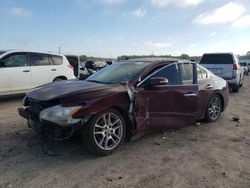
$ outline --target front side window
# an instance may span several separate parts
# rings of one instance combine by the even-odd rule
[[[27,66],[27,58],[26,54],[13,54],[15,55],[10,55],[7,57],[2,59],[0,64],[0,67],[3,68],[19,67],[23,67]]]
[[[179,75],[178,66],[175,64],[168,66],[159,71],[158,71],[154,74],[153,74],[151,78],[156,77],[164,77],[164,78],[168,79],[168,84],[171,85],[179,85],[181,84]]]
[[[179,66],[181,77],[182,84],[185,85],[193,84],[193,80],[194,76],[193,71],[193,64],[191,63],[183,63],[179,64]]]
[[[49,63],[49,59],[48,55],[44,54],[31,54],[30,56],[31,66],[45,66],[51,64]]]

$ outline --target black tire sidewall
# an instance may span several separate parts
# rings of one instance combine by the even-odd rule
[[[115,150],[117,150],[124,141],[125,140],[126,132],[126,126],[124,117],[122,116],[120,112],[115,109],[111,108],[108,109],[103,111],[93,116],[90,121],[86,124],[82,131],[82,136],[83,142],[87,150],[92,153],[96,155],[104,156],[112,154]],[[123,134],[120,142],[116,147],[111,150],[105,150],[101,148],[96,144],[93,132],[94,132],[95,122],[96,124],[97,119],[103,115],[105,113],[106,113],[109,112],[113,113],[119,117],[121,119],[123,128]]]

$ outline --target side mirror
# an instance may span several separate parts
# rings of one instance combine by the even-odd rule
[[[152,77],[154,78],[150,78],[148,84],[149,87],[161,86],[165,86],[168,85],[168,79],[167,79],[163,77]]]

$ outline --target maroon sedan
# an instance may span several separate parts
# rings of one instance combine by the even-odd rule
[[[226,82],[203,67],[195,63],[190,61],[170,59],[137,59],[111,65],[94,74],[84,81],[79,80],[69,81],[62,81],[41,86],[29,92],[24,99],[24,107],[19,109],[19,114],[28,120],[29,127],[32,127],[53,139],[58,140],[67,139],[77,130],[82,132],[83,140],[86,147],[89,151],[99,155],[106,155],[110,154],[122,144],[126,136],[132,137],[140,135],[150,129],[154,129],[177,128],[193,124],[198,120],[204,119],[208,122],[213,122],[217,120],[228,104],[229,96],[228,86]]]

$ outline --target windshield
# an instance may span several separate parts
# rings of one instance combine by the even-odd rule
[[[111,65],[101,70],[90,76],[87,80],[87,81],[92,82],[94,82],[106,84],[116,84],[128,81],[130,80],[148,65],[148,63],[145,63],[140,62],[136,63],[120,63]]]

